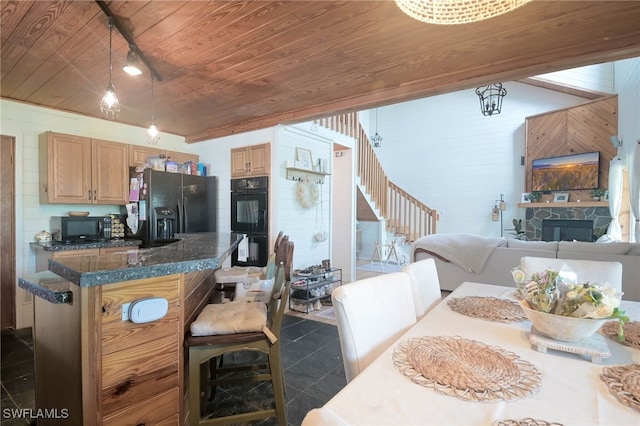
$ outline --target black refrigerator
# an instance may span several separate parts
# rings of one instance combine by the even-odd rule
[[[131,221],[125,220],[127,224],[127,237],[142,240],[142,247],[157,247],[176,241],[175,234],[182,233],[216,232],[216,212],[217,178],[212,176],[208,177],[158,171],[146,169],[142,172],[136,172],[134,168],[130,168],[130,178],[135,180],[135,185],[131,185],[131,203],[138,214],[137,230],[132,230]],[[128,211],[125,205],[123,208],[125,215]]]

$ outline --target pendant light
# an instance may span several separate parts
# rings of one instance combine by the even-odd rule
[[[146,133],[146,140],[148,144],[152,145],[156,145],[160,139],[158,130],[154,123],[154,77],[151,73],[151,123]]]
[[[478,95],[481,107],[481,111],[484,116],[490,116],[500,114],[502,105],[503,98],[507,93],[506,88],[505,90],[500,82],[495,84],[490,84],[485,87],[478,87],[476,90],[476,94]]]
[[[372,144],[374,148],[379,148],[383,139],[378,133],[378,110],[376,107],[376,128],[375,133],[371,138]]]
[[[116,95],[114,87],[112,83],[112,62],[111,58],[112,52],[112,40],[113,22],[111,17],[109,17],[109,83],[106,88],[105,94],[102,99],[100,105],[101,112],[107,119],[112,120],[118,116],[120,109],[120,105]]]

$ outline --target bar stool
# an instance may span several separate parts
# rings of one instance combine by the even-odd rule
[[[283,315],[288,303],[290,279],[288,279],[294,245],[285,237],[280,241],[274,258],[279,262],[276,269],[272,295],[268,304],[267,312],[266,327],[263,331],[205,336],[193,336],[189,331],[185,338],[185,345],[188,349],[189,375],[189,425],[218,425],[242,423],[270,417],[277,417],[279,425],[287,426],[284,393],[284,382],[280,351],[280,332]],[[273,388],[275,407],[256,411],[213,418],[203,418],[207,402],[214,400],[217,385],[246,383],[247,382],[271,381]],[[268,362],[259,364],[250,362],[244,365],[236,365],[222,366],[223,355],[239,351],[252,351],[266,354]],[[251,372],[240,377],[230,372]]]

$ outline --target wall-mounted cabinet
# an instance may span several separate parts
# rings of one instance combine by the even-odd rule
[[[270,169],[270,143],[255,145],[239,148],[231,149],[231,178],[238,178],[252,176],[269,175]]]
[[[153,157],[164,156],[175,162],[182,163],[192,162],[197,164],[199,161],[199,156],[195,154],[184,153],[180,152],[166,150],[149,146],[129,145],[129,166],[134,167],[146,163],[148,157]]]
[[[40,134],[39,143],[40,203],[88,204],[125,204],[128,199],[128,145],[124,144],[72,135],[68,135],[50,132]]]

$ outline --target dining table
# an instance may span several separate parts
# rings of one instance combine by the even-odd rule
[[[531,341],[532,323],[516,309],[508,310],[519,300],[516,288],[481,283],[465,282],[441,301],[323,406],[309,412],[301,424],[305,426],[336,425],[520,425],[524,424],[597,425],[640,425],[640,387],[638,369],[640,362],[640,343],[632,339],[620,342],[612,335],[599,332],[595,338],[607,354],[600,359],[583,353],[555,349],[553,345],[541,352]],[[620,306],[635,326],[640,319],[640,302],[622,301]],[[504,316],[490,314],[497,311],[504,312]],[[559,342],[557,348],[563,348],[563,342]],[[499,310],[491,310],[495,303]]]

